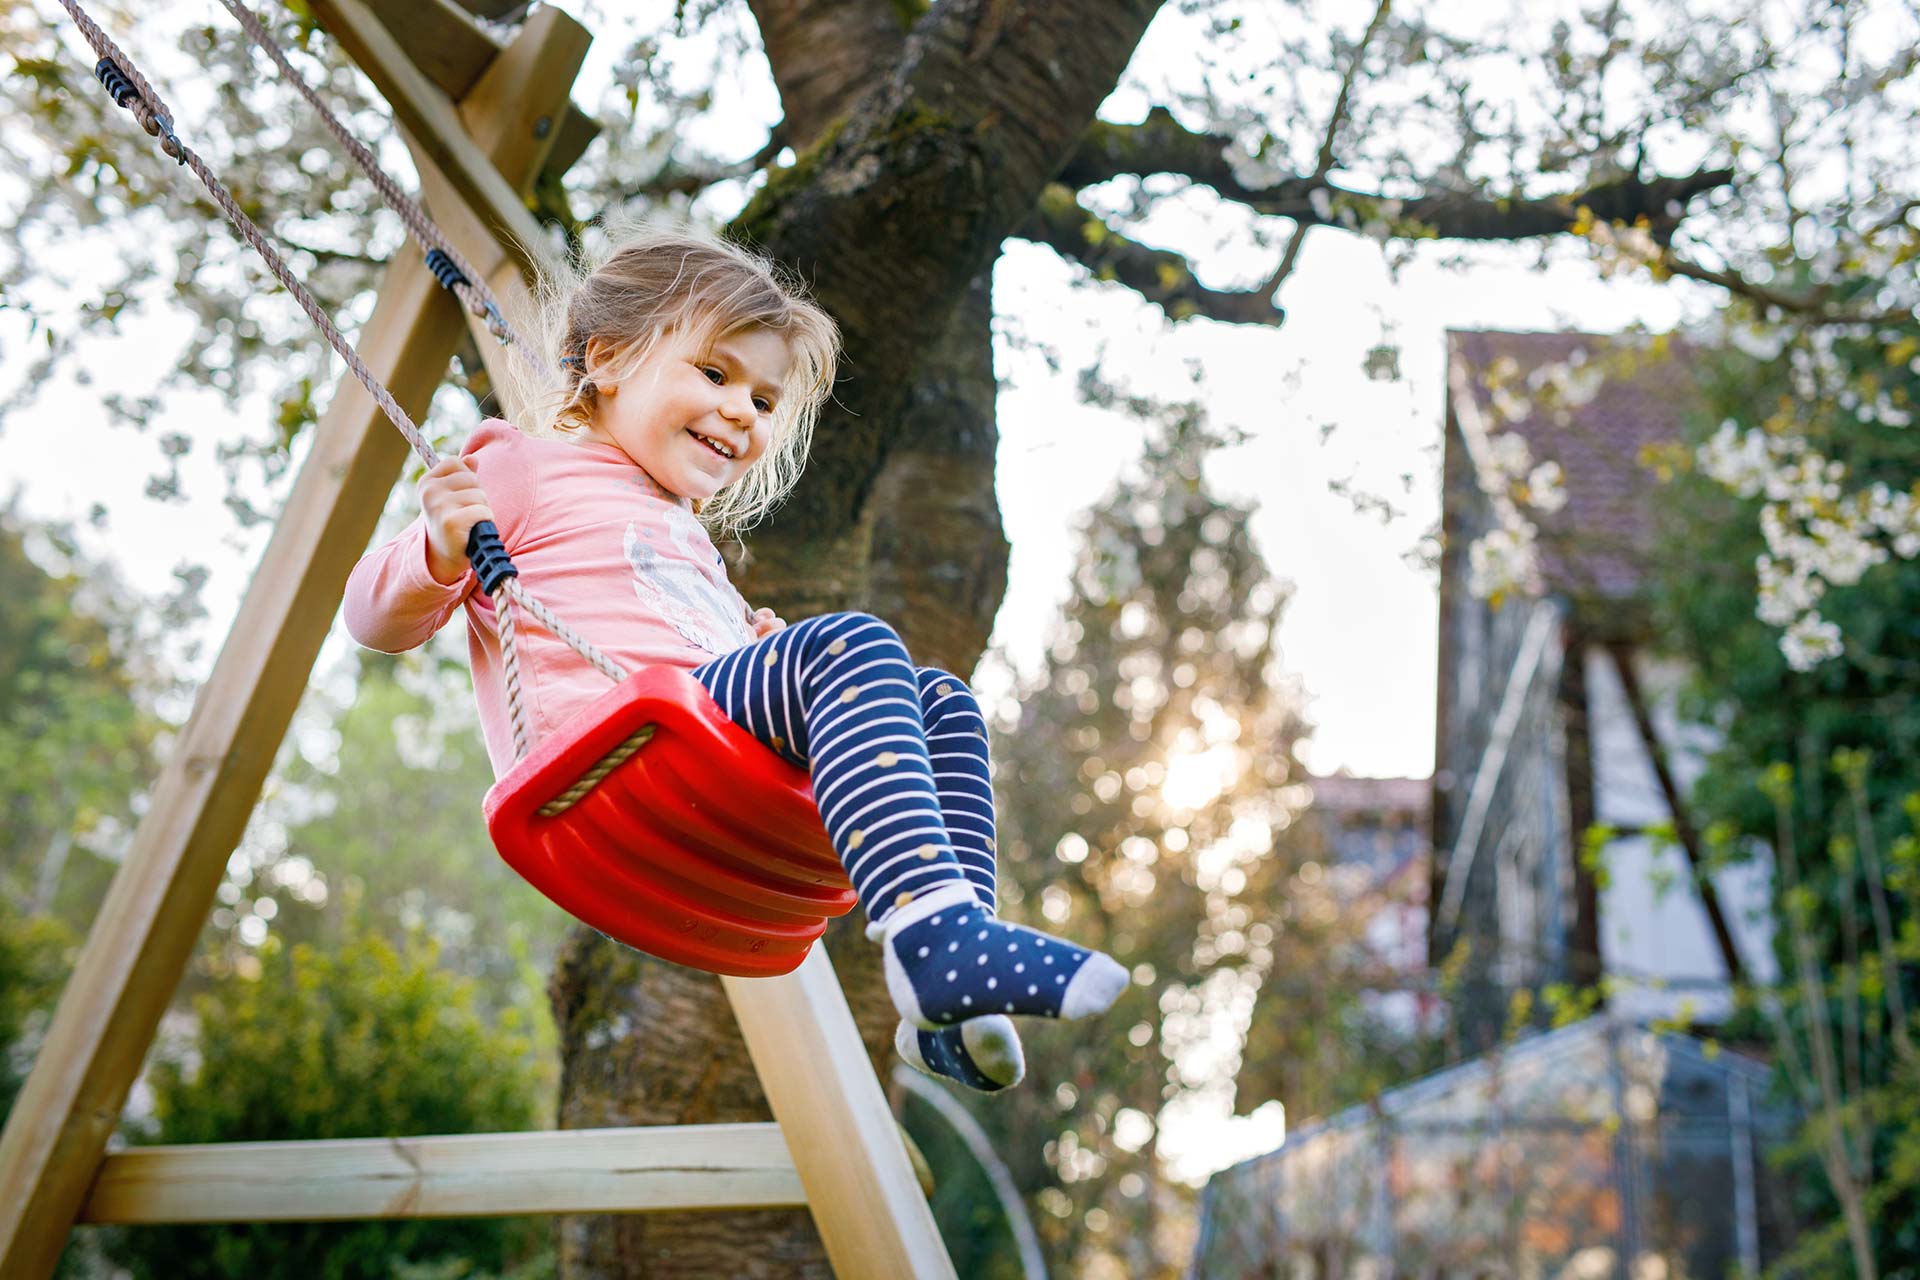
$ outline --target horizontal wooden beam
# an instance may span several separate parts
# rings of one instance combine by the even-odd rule
[[[802,1185],[778,1125],[759,1123],[372,1139],[165,1146],[128,1149],[108,1155],[79,1217],[82,1222],[122,1224],[467,1217],[500,1215],[804,1206]]]
[[[456,101],[463,99],[504,49],[476,20],[473,14],[492,17],[519,5],[454,3],[450,0],[372,0],[371,9],[407,56],[444,94]],[[559,138],[542,176],[565,172],[598,134],[599,123],[568,100],[554,130]]]

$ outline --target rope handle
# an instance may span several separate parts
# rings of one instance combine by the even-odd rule
[[[465,552],[482,590],[491,597],[500,583],[507,578],[518,576],[519,570],[513,563],[492,520],[480,520],[469,531]]]

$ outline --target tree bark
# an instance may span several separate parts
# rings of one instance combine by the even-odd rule
[[[811,146],[831,122],[847,114],[878,78],[886,73],[905,41],[907,27],[895,6],[886,0],[749,0],[786,114],[775,134],[798,150]]]

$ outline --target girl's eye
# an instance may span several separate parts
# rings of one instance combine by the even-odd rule
[[[773,407],[772,402],[764,397],[755,397],[753,402],[757,410],[763,414],[771,414]]]
[[[710,381],[717,385],[723,384],[726,378],[722,370],[712,366],[703,366],[702,371]]]

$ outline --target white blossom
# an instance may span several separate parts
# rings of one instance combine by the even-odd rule
[[[1528,474],[1525,485],[1528,502],[1535,509],[1547,515],[1562,510],[1567,501],[1563,470],[1558,462],[1548,461],[1538,465]]]
[[[1770,557],[1762,554],[1756,561],[1759,581],[1757,616],[1770,626],[1787,627],[1812,610],[1826,590],[1825,583],[1804,570],[1791,571]]]
[[[1603,279],[1619,272],[1629,271],[1636,266],[1659,261],[1662,256],[1661,249],[1646,227],[1635,225],[1621,225],[1597,220],[1587,231],[1588,240],[1600,251],[1600,271]]]
[[[1790,666],[1797,671],[1808,671],[1827,659],[1842,653],[1839,627],[1833,623],[1820,617],[1817,613],[1808,612],[1795,621],[1783,634],[1780,647]]]
[[[1496,527],[1480,537],[1469,548],[1469,591],[1477,598],[1496,599],[1512,594],[1537,594],[1540,588],[1539,561],[1533,526],[1522,523],[1516,527]]]
[[[1764,497],[1758,523],[1767,551],[1755,561],[1759,586],[1755,615],[1768,625],[1784,628],[1779,647],[1795,670],[1808,670],[1843,651],[1839,627],[1815,610],[1828,588],[1856,585],[1868,570],[1893,558],[1912,559],[1920,555],[1920,505],[1913,493],[1897,491],[1880,482],[1848,495],[1846,465],[1816,452],[1805,439],[1785,432],[1743,430],[1728,420],[1694,454],[1702,472],[1743,498]]]
[[[1530,447],[1526,439],[1516,433],[1508,432],[1495,437],[1490,442],[1491,461],[1505,477],[1517,476],[1526,472],[1533,463]]]
[[[1723,423],[1711,438],[1697,450],[1697,458],[1703,472],[1745,499],[1758,495],[1771,468],[1765,433],[1756,431],[1742,433],[1734,422],[1730,420]]]

